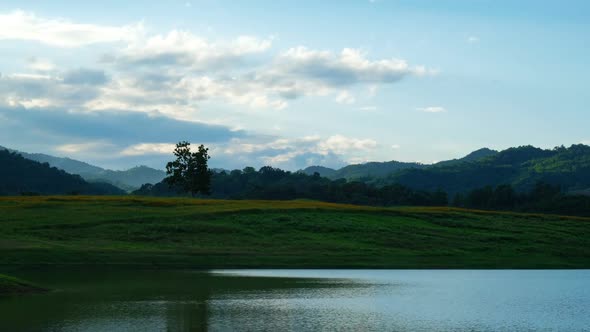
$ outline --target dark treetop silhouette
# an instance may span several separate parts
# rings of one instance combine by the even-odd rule
[[[167,163],[166,170],[169,176],[164,180],[171,186],[178,187],[194,196],[200,193],[206,195],[211,194],[211,177],[212,173],[208,167],[208,161],[210,157],[208,154],[208,148],[205,148],[204,145],[200,145],[197,152],[191,152],[189,142],[183,141],[176,144],[174,155],[178,158],[174,161]]]

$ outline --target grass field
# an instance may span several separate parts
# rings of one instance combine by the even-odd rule
[[[256,268],[260,267],[311,268],[590,268],[590,219],[557,216],[475,211],[449,208],[374,208],[306,201],[244,201],[127,197],[51,196],[47,197],[0,197],[0,264],[14,266],[89,264],[102,264],[130,266],[167,266],[201,268]]]
[[[33,293],[43,292],[47,290],[38,286],[17,278],[0,274],[0,296],[20,294]]]

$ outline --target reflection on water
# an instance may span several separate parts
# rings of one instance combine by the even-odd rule
[[[352,331],[590,331],[590,271],[479,271],[323,270],[251,270],[206,272],[186,271],[90,271],[70,270],[19,271],[12,274],[58,289],[53,293],[0,299],[0,331],[277,331],[282,330],[305,331],[329,330]]]

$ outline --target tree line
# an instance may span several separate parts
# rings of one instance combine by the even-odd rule
[[[466,208],[551,213],[590,216],[590,197],[578,195],[570,195],[562,191],[561,187],[538,181],[529,192],[518,192],[509,184],[495,186],[487,186],[462,193],[455,194],[453,200],[449,202],[448,194],[440,189],[432,191],[414,189],[398,183],[379,185],[358,181],[348,181],[344,179],[332,180],[321,176],[316,171],[312,176],[301,172],[290,172],[266,165],[258,170],[248,166],[242,170],[214,172],[208,169],[209,151],[201,144],[196,152],[190,152],[190,142],[178,142],[174,154],[177,159],[167,164],[167,178],[162,182],[154,185],[146,184],[133,193],[140,195],[173,196],[192,195],[229,199],[253,199],[276,200],[309,199],[340,203],[382,206],[445,206],[449,205]]]
[[[274,200],[308,199],[339,203],[382,206],[407,205],[434,206],[448,205],[447,194],[441,191],[431,192],[413,190],[407,187],[396,184],[380,187],[361,182],[341,180],[332,180],[322,177],[317,172],[313,175],[308,175],[298,172],[285,171],[274,167],[266,166],[257,170],[252,167],[247,167],[242,170],[223,171],[211,173],[210,194],[198,193],[197,197],[206,197],[226,199],[251,199]],[[133,193],[139,195],[170,196],[186,196],[190,194],[181,185],[175,184],[171,185],[169,181],[164,181],[157,184],[146,184]]]
[[[511,185],[487,186],[473,190],[467,193],[455,195],[452,205],[458,207],[492,210],[507,210],[525,212],[537,212],[569,215],[590,216],[590,197],[582,195],[575,195],[564,192],[560,186],[538,181],[530,191],[526,192],[517,192]]]

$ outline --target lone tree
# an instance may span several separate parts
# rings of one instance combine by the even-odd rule
[[[168,176],[165,180],[170,186],[175,186],[185,191],[190,193],[192,197],[199,193],[209,195],[211,187],[210,185],[212,173],[208,167],[208,161],[210,157],[208,154],[208,148],[205,148],[204,145],[200,145],[197,152],[191,152],[189,142],[183,141],[176,144],[174,154],[177,159],[167,163],[166,168]]]

